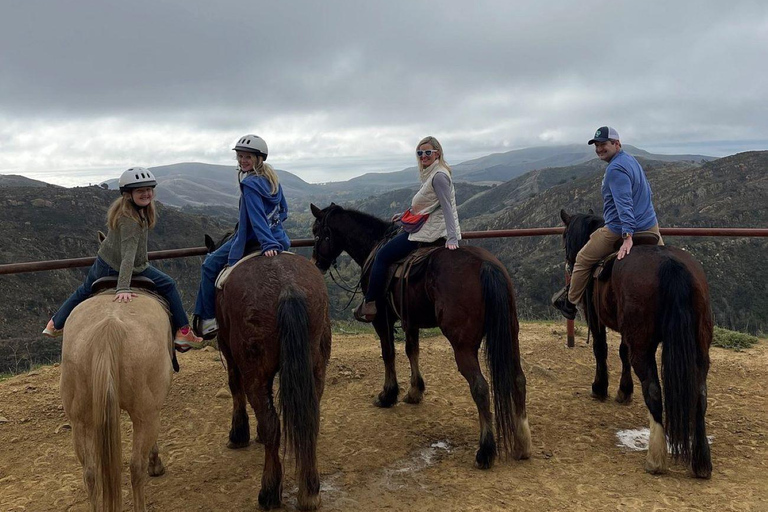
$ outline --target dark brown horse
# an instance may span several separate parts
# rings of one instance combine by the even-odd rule
[[[279,456],[280,436],[280,421],[273,402],[273,382],[279,370],[279,399],[283,421],[283,435],[292,447],[296,460],[298,487],[298,508],[305,510],[317,508],[320,502],[316,449],[319,426],[319,404],[324,388],[326,367],[331,351],[331,336],[327,290],[322,275],[308,259],[297,255],[284,253],[273,257],[258,256],[243,262],[234,268],[216,298],[216,315],[219,324],[218,343],[227,363],[229,383],[233,399],[233,414],[228,446],[233,449],[248,446],[250,437],[246,398],[256,413],[258,435],[265,447],[265,461],[258,501],[262,508],[269,509],[281,506],[282,482],[282,468]]]
[[[692,474],[700,478],[710,478],[712,469],[710,451],[706,437],[705,416],[707,405],[706,379],[710,363],[709,352],[713,331],[708,284],[701,265],[686,251],[668,246],[638,245],[623,260],[612,260],[604,273],[611,275],[590,281],[582,302],[593,339],[597,369],[592,387],[593,397],[605,399],[608,388],[606,326],[622,335],[620,350],[623,367],[621,383],[617,401],[628,402],[632,393],[631,365],[642,384],[643,395],[650,414],[650,442],[645,468],[652,473],[663,473],[667,467],[667,437],[673,456],[689,463]],[[578,252],[587,242],[591,233],[605,224],[602,218],[591,214],[569,215],[561,209],[561,218],[565,224],[564,239],[567,264],[573,266]],[[655,353],[662,342],[662,370],[663,392],[660,384]],[[662,412],[666,421],[662,424]]]
[[[397,402],[399,391],[395,368],[393,327],[397,315],[401,317],[411,371],[410,388],[404,399],[405,403],[416,404],[421,401],[425,387],[418,365],[420,328],[439,327],[453,347],[458,368],[469,383],[471,394],[478,408],[480,423],[480,439],[475,465],[484,469],[491,467],[497,454],[491,419],[489,386],[480,369],[478,354],[482,339],[486,338],[486,359],[490,369],[495,412],[496,433],[503,451],[518,459],[530,457],[531,443],[526,411],[526,381],[520,362],[518,338],[518,323],[512,283],[504,267],[493,255],[478,247],[464,247],[457,250],[440,249],[432,254],[423,278],[412,281],[404,291],[402,281],[396,278],[391,289],[394,300],[394,310],[387,300],[377,302],[378,313],[373,324],[380,339],[385,369],[384,387],[374,404],[380,407],[390,407]],[[315,241],[313,257],[319,269],[325,272],[344,250],[361,266],[377,244],[393,227],[392,222],[385,222],[370,215],[331,204],[322,211],[312,204],[311,209],[316,219],[313,226]],[[363,288],[367,288],[367,275],[362,278]]]

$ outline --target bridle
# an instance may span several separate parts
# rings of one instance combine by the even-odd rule
[[[357,283],[353,286],[346,282],[341,275],[338,267],[337,258],[329,261],[318,249],[321,242],[324,241],[333,247],[333,233],[328,224],[328,218],[335,208],[331,207],[325,214],[320,222],[320,229],[318,234],[314,236],[315,244],[314,253],[316,258],[327,270],[332,280],[338,287],[347,292],[352,294],[348,302],[343,310],[347,309],[356,296],[361,290],[362,273]],[[337,277],[334,277],[333,269],[335,269]]]

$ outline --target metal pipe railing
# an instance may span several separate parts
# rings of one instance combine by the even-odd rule
[[[0,265],[0,275],[83,267],[90,266],[95,260],[95,256],[69,259],[6,264]],[[660,233],[665,236],[707,236],[730,237],[768,237],[768,229],[756,228],[672,228],[660,228]],[[548,228],[536,228],[478,231],[462,233],[462,239],[474,239],[562,235],[564,227],[550,227]],[[188,248],[153,251],[148,254],[149,260],[165,259],[206,255],[207,251],[205,247]],[[291,247],[312,247],[315,242],[311,239],[296,239],[291,242]]]

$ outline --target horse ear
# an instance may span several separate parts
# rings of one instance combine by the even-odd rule
[[[560,216],[565,225],[567,225],[570,223],[571,217],[564,209],[561,209],[560,214]]]
[[[593,215],[594,215],[594,211],[591,207],[588,211],[588,214]]]
[[[330,206],[337,206],[333,201]]]
[[[315,218],[320,219],[322,216],[322,211],[316,206],[312,203],[311,202],[310,207],[312,213]]]
[[[208,252],[214,252],[216,248],[213,239],[207,234],[205,234],[205,245],[208,250]]]

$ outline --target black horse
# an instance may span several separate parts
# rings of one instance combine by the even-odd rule
[[[668,246],[638,245],[623,260],[612,260],[599,278],[590,281],[582,301],[594,343],[593,348],[596,360],[596,373],[592,388],[593,397],[605,399],[608,388],[606,326],[622,335],[620,351],[623,367],[621,383],[617,401],[628,402],[632,393],[631,365],[642,384],[643,395],[650,414],[651,437],[645,468],[652,473],[663,473],[667,467],[667,436],[673,456],[689,463],[693,475],[700,478],[710,478],[712,467],[705,426],[707,395],[706,379],[710,363],[709,352],[713,331],[708,284],[701,265],[686,251]],[[580,249],[587,243],[592,232],[604,225],[603,218],[589,214],[569,215],[561,209],[561,217],[565,225],[564,240],[567,263],[572,266]],[[657,347],[662,342],[662,363],[663,399],[655,356]],[[662,411],[666,418],[662,428]]]
[[[397,316],[401,317],[411,371],[410,388],[404,399],[405,403],[416,404],[421,401],[425,387],[418,365],[420,328],[439,327],[453,347],[459,371],[467,380],[480,417],[480,445],[476,455],[476,465],[483,469],[491,467],[497,454],[491,421],[489,386],[482,374],[478,360],[478,350],[485,336],[487,362],[490,369],[494,400],[496,432],[504,452],[518,459],[530,457],[531,443],[525,403],[526,383],[519,356],[518,323],[512,284],[504,266],[486,250],[476,247],[464,247],[457,250],[439,249],[430,256],[423,278],[412,280],[406,288],[401,279],[395,279],[392,289],[393,305],[384,299],[377,303],[378,313],[373,324],[380,339],[385,367],[385,383],[374,404],[380,407],[390,407],[397,402],[399,390],[395,369],[393,326]],[[311,204],[312,212],[316,219],[312,228],[315,239],[313,257],[318,267],[325,272],[344,250],[362,267],[371,252],[394,225],[361,212],[345,209],[333,203],[322,210]],[[367,276],[362,276],[363,288],[367,288]]]

